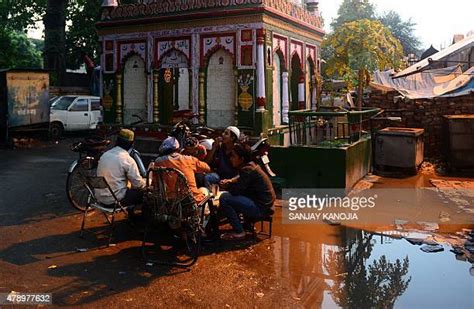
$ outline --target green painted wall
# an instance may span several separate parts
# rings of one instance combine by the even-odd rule
[[[342,148],[328,148],[308,146],[294,146],[288,147],[272,146],[270,152],[271,166],[273,171],[280,177],[285,178],[287,188],[344,188],[349,189],[361,178],[367,174],[370,168],[371,148],[370,139],[364,139],[348,147]]]
[[[372,152],[371,141],[370,137],[368,138],[363,138],[359,141],[351,146],[347,148],[346,163],[346,188],[350,188],[361,178],[369,173],[370,171],[372,160]]]

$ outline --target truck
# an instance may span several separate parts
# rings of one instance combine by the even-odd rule
[[[49,131],[49,117],[50,113],[49,98],[49,72],[45,70],[35,69],[4,69],[0,71],[0,144],[5,144],[9,143],[12,133],[19,131],[42,130]]]

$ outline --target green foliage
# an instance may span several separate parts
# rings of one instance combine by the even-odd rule
[[[392,33],[400,42],[402,44],[405,55],[407,55],[411,53],[415,54],[419,54],[420,52],[419,48],[421,44],[419,40],[414,34],[414,27],[417,25],[410,19],[406,21],[403,21],[398,13],[394,11],[389,11],[380,17],[379,19]]]
[[[0,50],[0,68],[41,68],[42,64],[42,60],[40,51],[36,49],[36,47],[27,37],[24,33],[3,28],[0,31],[0,46],[3,46]]]
[[[97,64],[99,59],[98,51],[99,45],[98,38],[95,27],[95,23],[99,21],[101,2],[99,1],[77,0],[69,0],[68,13],[67,18],[71,24],[66,34],[67,64],[68,68],[77,69],[83,63],[82,56],[83,52],[96,62]]]
[[[344,0],[340,6],[338,10],[338,17],[332,21],[331,26],[333,30],[335,30],[344,24],[348,22],[364,19],[375,19],[375,10],[373,5],[367,0]]]
[[[2,0],[0,3],[0,28],[7,28],[18,31],[24,31],[28,28],[34,27],[35,23],[41,20],[43,13],[44,15],[47,0]]]
[[[345,23],[363,19],[378,20],[392,32],[393,36],[397,38],[402,45],[405,55],[412,53],[419,54],[420,41],[414,34],[414,27],[417,25],[411,19],[404,21],[397,12],[393,11],[386,12],[380,16],[375,12],[375,7],[367,0],[344,0],[338,10],[338,16],[331,24],[332,29],[335,31]]]
[[[323,43],[323,48],[331,47],[334,51],[331,57],[327,60],[327,66],[326,73],[330,76],[337,75],[345,78],[349,83],[349,87],[355,85],[354,81],[365,83],[361,78],[354,75],[363,69],[363,77],[367,76],[366,72],[378,69],[382,70],[388,68],[398,68],[401,63],[402,55],[402,48],[400,42],[378,21],[364,19],[347,23],[338,28],[335,32],[326,37]]]
[[[95,24],[99,19],[100,9],[102,1],[74,0],[68,0],[66,9],[67,11],[68,28],[66,30],[66,64],[68,68],[76,69],[83,63],[81,55],[84,52],[97,62],[98,58],[98,38],[96,33]],[[46,13],[48,0],[4,0],[0,2],[0,27],[23,32],[30,28],[35,27],[37,22],[42,21]],[[48,52],[56,53],[62,49],[62,47],[49,44]],[[61,43],[60,39],[54,39],[55,33],[51,32],[49,36],[53,36],[52,43],[56,42]],[[44,42],[43,44],[38,50],[44,50]],[[135,2],[130,0],[124,2]]]

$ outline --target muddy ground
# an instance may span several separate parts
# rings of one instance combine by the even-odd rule
[[[370,261],[370,252],[377,252],[378,245],[389,239],[362,231],[363,226],[352,229],[336,222],[332,224],[281,224],[281,202],[278,203],[272,238],[259,237],[241,242],[223,242],[206,245],[197,263],[188,270],[157,265],[146,266],[140,254],[141,234],[123,220],[118,223],[116,246],[106,248],[106,239],[88,233],[84,239],[79,237],[81,215],[69,205],[65,192],[65,183],[69,164],[77,156],[67,148],[73,139],[66,139],[57,143],[44,143],[14,150],[0,150],[0,293],[19,292],[35,292],[52,293],[54,306],[65,305],[95,307],[221,307],[331,307],[366,303],[369,298],[377,304],[388,305],[395,303],[401,297],[403,305],[428,305],[415,296],[403,298],[404,288],[389,299],[366,295],[376,295],[374,291],[355,293],[341,287],[340,283],[348,287],[348,280],[361,283],[350,276],[358,273],[358,265],[366,266]],[[377,188],[430,186],[429,178],[439,178],[433,174],[420,173],[417,177],[405,179],[368,178],[369,186]],[[437,256],[429,255],[426,259],[444,257],[448,266],[439,276],[449,275],[451,269],[462,268],[463,273],[457,282],[467,282],[470,264],[466,261],[458,262],[447,246],[445,252]],[[104,218],[92,213],[88,218],[88,229],[99,234],[104,229]],[[463,224],[449,224],[450,234],[472,226],[472,214],[465,216]],[[472,304],[472,280],[471,287],[463,285],[457,291],[469,295],[461,298],[461,305]],[[387,222],[396,219],[416,219],[401,208],[395,210]],[[446,211],[441,202],[424,220],[437,220],[441,211]],[[353,259],[346,257],[351,248],[356,248],[355,252],[362,252],[359,258]],[[391,230],[389,225],[380,225],[366,230]],[[448,212],[453,220],[459,210],[453,206]],[[409,275],[416,277],[415,272],[410,271],[399,282],[406,282]],[[380,249],[388,252],[400,241],[396,240],[391,246]],[[401,260],[409,253],[402,251],[399,256]],[[410,283],[406,294],[412,295],[410,288]],[[77,249],[88,249],[84,253]],[[404,242],[400,247],[409,246]],[[425,295],[433,294],[428,290]]]

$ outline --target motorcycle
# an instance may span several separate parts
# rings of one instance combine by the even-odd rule
[[[219,135],[214,129],[208,127],[202,126],[198,126],[191,129],[187,121],[180,121],[174,125],[172,131],[171,129],[170,136],[176,137],[182,149],[185,141],[189,137],[195,137],[199,143],[203,145],[208,151],[212,149],[212,144],[214,143],[214,139]]]
[[[186,138],[190,136],[196,137],[200,144],[204,146],[206,150],[210,151],[215,140],[220,134],[215,130],[207,127],[199,126],[191,130],[186,121],[179,121],[173,128],[170,135],[176,138],[181,145],[183,145]],[[263,137],[255,141],[245,136],[240,139],[242,143],[248,144],[251,148],[252,152],[253,161],[261,167],[263,171],[265,171],[269,177],[275,177],[276,175],[272,170],[270,166],[270,160],[268,155],[270,147],[268,143],[268,138]]]
[[[256,143],[251,146],[251,148],[253,156],[253,161],[261,167],[263,171],[265,171],[269,177],[275,177],[276,175],[272,170],[270,166],[270,160],[268,155],[270,147],[271,146],[267,143],[268,138],[260,138]]]

